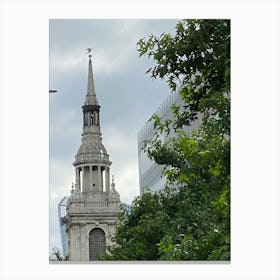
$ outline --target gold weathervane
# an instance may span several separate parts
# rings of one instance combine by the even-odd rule
[[[87,53],[88,55],[88,57],[91,58],[92,56],[92,52],[93,48],[88,48],[86,49],[87,51],[86,55]]]

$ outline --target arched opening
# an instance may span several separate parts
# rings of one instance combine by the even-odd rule
[[[106,251],[105,248],[105,234],[103,230],[99,228],[92,229],[89,235],[89,260],[91,261],[98,260],[100,256],[104,256]]]
[[[94,113],[92,110],[90,113],[90,125],[96,124],[94,122]]]
[[[83,192],[83,185],[84,177],[83,179],[84,174],[83,173],[82,168],[77,169],[80,171],[78,171],[79,173],[79,181],[80,191]]]

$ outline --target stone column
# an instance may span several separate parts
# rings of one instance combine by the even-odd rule
[[[89,184],[90,186],[89,191],[93,190],[92,174],[92,165],[89,165]]]
[[[100,173],[101,187],[102,192],[104,188],[104,183],[103,176],[102,165],[100,168]]]
[[[94,110],[93,115],[93,125],[96,125],[96,114]]]
[[[87,112],[87,118],[88,126],[90,126],[90,112]]]
[[[106,192],[109,192],[110,190],[110,168],[108,167],[107,166],[105,170],[106,174],[105,176],[106,180],[105,178],[106,182]]]
[[[76,177],[75,190],[78,192],[80,192],[81,188],[80,187],[80,168],[78,167],[77,166],[75,170],[76,172]]]
[[[71,255],[70,257],[72,261],[80,261],[80,252],[81,248],[80,239],[79,225],[76,223],[71,225],[71,233],[70,237],[71,239],[70,243],[71,249],[70,251]]]
[[[97,165],[97,189],[100,190],[101,190],[101,179],[100,175],[101,171],[100,172],[101,169],[99,165]]]
[[[85,168],[86,167],[82,166],[82,181],[83,179],[82,186],[82,191],[84,191],[85,187]]]
[[[80,226],[80,237],[81,251],[80,260],[82,261],[86,261],[90,260],[88,258],[87,246],[88,247],[86,243],[88,242],[88,238],[86,234],[86,225],[85,223],[81,223]]]

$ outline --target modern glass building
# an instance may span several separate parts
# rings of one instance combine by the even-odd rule
[[[139,176],[140,194],[144,193],[146,186],[153,191],[157,191],[165,185],[166,179],[162,175],[163,166],[157,164],[153,161],[149,159],[142,149],[144,144],[145,140],[153,138],[155,134],[154,123],[152,119],[150,118],[139,131],[137,136],[138,140],[138,154]],[[184,111],[183,102],[178,92],[171,94],[162,104],[154,114],[158,115],[163,121],[170,119],[170,120],[174,119],[173,117],[173,113],[171,108],[173,104],[177,105]],[[184,128],[188,133],[197,128],[200,121],[196,121],[190,126]],[[166,136],[163,135],[162,138],[166,137],[175,137],[175,133],[171,128],[170,135]]]
[[[68,199],[68,197],[66,196],[59,202],[58,206],[58,210],[59,220],[60,231],[62,247],[64,257],[68,256],[67,255],[67,248],[66,231],[66,219],[65,221],[66,215],[66,210]]]

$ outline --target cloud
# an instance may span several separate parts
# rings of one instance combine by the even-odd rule
[[[94,74],[111,75],[124,70],[126,66],[130,61],[131,57],[135,55],[136,43],[139,38],[137,35],[137,30],[141,30],[141,23],[132,20],[94,20],[90,21],[84,20],[76,20],[75,23],[70,20],[66,21],[56,20],[52,20],[50,24],[51,33],[50,34],[53,45],[50,54],[50,70],[51,74],[55,71],[59,74],[75,71],[82,71],[84,67],[84,63],[86,59],[86,48],[93,46]],[[58,34],[63,29],[68,35],[58,39]],[[102,27],[103,34],[99,33]]]
[[[50,58],[50,73],[55,73],[58,75],[65,74],[68,72],[77,71],[81,71],[83,68],[85,59],[84,58],[78,51],[79,50],[65,49],[63,52],[57,51],[51,53]]]
[[[130,166],[125,166],[122,168],[117,168],[119,169],[115,172],[116,182],[116,189],[120,194],[121,202],[127,203],[130,204],[133,200],[135,197],[139,195],[139,187],[135,184],[138,180],[138,171],[135,167],[135,165],[132,161]]]
[[[55,159],[51,159],[50,162],[50,200],[53,202],[58,202],[68,193],[70,194],[71,187],[71,183],[74,182],[74,168],[71,163],[71,162],[66,159],[62,160]]]
[[[50,74],[56,71],[59,75],[74,71],[78,72],[83,70],[86,59],[86,48],[93,47],[94,72],[97,75],[101,74],[106,76],[113,75],[120,72],[125,72],[126,68],[133,58],[137,59],[138,55],[136,49],[136,45],[140,38],[144,37],[152,33],[159,34],[167,29],[170,33],[174,28],[175,20],[133,20],[50,20],[50,39],[52,44],[50,46]]]
[[[164,20],[50,20],[50,86],[59,90],[58,94],[50,96],[50,230],[51,242],[57,242],[59,234],[57,204],[64,196],[70,194],[71,184],[74,179],[74,169],[72,162],[81,142],[82,122],[82,107],[86,93],[87,77],[87,61],[86,48],[93,47],[93,70],[96,93],[101,109],[101,129],[104,144],[112,160],[111,173],[115,175],[116,188],[120,194],[122,202],[130,203],[139,193],[137,148],[137,132],[150,116],[158,107],[169,91],[162,81],[153,81],[144,73],[152,63],[144,58],[139,59],[135,44],[140,38],[149,36],[151,33],[158,34],[171,31],[174,27],[176,21]]]
[[[138,176],[137,151],[137,145],[135,135],[132,130],[129,132],[118,127],[113,126],[109,126],[104,128],[104,140],[103,142],[110,156],[110,160],[112,161],[111,174],[115,175],[116,183],[116,188],[121,196],[121,201],[127,203],[131,203],[135,196],[139,195]]]
[[[77,123],[77,119],[81,116],[78,116],[77,111],[78,110],[65,110],[62,112],[58,112],[56,113],[57,115],[54,122],[50,122],[50,137],[53,137],[58,134],[65,129],[66,126],[68,129],[68,133],[76,133],[78,124],[80,126],[82,125]]]

